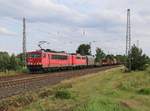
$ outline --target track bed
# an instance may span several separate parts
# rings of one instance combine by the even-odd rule
[[[56,84],[65,79],[67,79],[84,75],[89,74],[95,73],[101,71],[116,67],[119,67],[117,66],[108,66],[104,67],[100,67],[87,69],[74,70],[70,71],[57,72],[50,74],[49,73],[47,74],[30,75],[18,76],[7,79],[0,81],[0,99],[6,98],[17,94],[24,93],[24,92],[36,90],[45,86]]]

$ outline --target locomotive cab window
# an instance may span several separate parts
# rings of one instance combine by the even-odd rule
[[[76,59],[82,59],[80,57],[76,57]]]
[[[37,58],[41,57],[41,54],[31,53],[33,54],[28,54],[28,57],[31,58]]]
[[[52,57],[52,59],[61,60],[67,60],[68,57],[64,55],[52,55],[51,59]]]

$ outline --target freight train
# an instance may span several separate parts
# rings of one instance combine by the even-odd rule
[[[35,51],[29,52],[27,54],[27,68],[28,68],[30,72],[37,72],[41,71],[46,72],[58,69],[60,70],[63,69],[76,69],[90,67],[105,65],[107,65],[118,64],[111,61],[102,60],[101,62],[95,62],[95,57],[93,56],[84,56],[75,53],[71,54],[64,52],[54,52],[50,51],[38,50],[39,51]]]

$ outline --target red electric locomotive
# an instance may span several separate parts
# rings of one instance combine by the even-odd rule
[[[27,62],[27,66],[28,68],[31,72],[36,71],[42,70],[47,71],[52,69],[61,68],[59,69],[63,68],[78,67],[82,67],[87,65],[87,61],[86,56],[82,56],[79,54],[70,54],[63,52],[46,52],[42,50],[38,51],[28,52]]]

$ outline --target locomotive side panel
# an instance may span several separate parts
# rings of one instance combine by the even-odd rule
[[[70,61],[70,55],[69,54],[59,53],[50,53],[49,56],[49,67],[65,67],[70,66],[71,62],[70,63],[71,59]]]
[[[86,66],[87,64],[86,56],[82,56],[78,54],[79,55],[72,55],[72,65],[75,66]]]
[[[44,68],[48,68],[49,66],[48,53],[42,52],[41,56],[42,60],[42,67]]]

